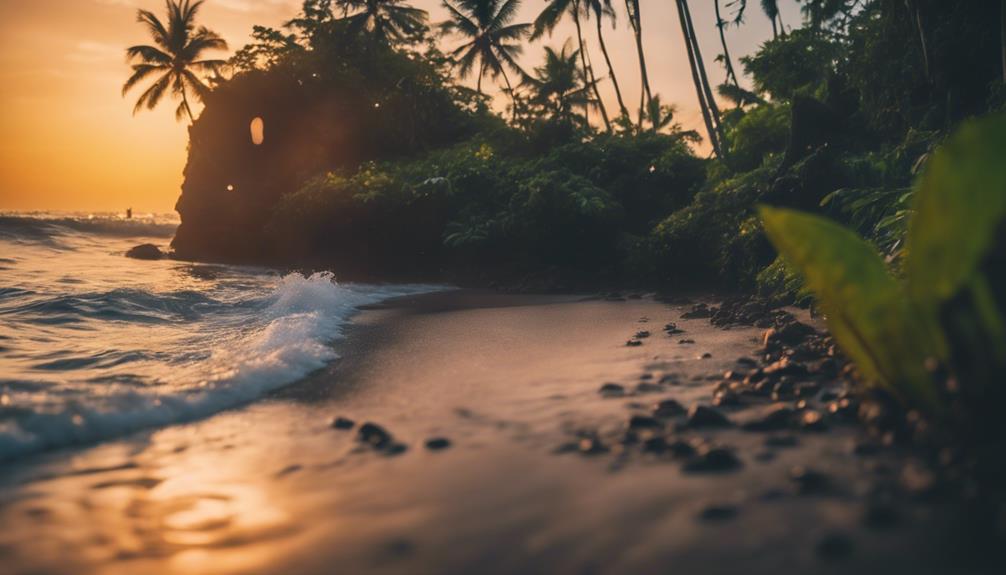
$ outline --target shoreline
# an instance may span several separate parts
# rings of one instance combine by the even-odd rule
[[[577,296],[535,296],[459,290],[393,299],[365,309],[354,318],[333,365],[254,403],[195,422],[141,433],[95,446],[41,455],[3,470],[0,521],[21,528],[0,534],[0,556],[16,571],[147,573],[328,572],[336,563],[348,572],[425,573],[506,572],[611,573],[681,569],[730,574],[742,563],[751,572],[933,573],[961,565],[954,533],[959,511],[939,502],[894,501],[895,520],[883,527],[863,525],[872,490],[886,467],[896,469],[904,455],[889,449],[866,457],[852,452],[862,430],[856,425],[835,425],[827,432],[753,433],[736,428],[672,431],[679,438],[728,445],[741,460],[740,468],[717,473],[688,473],[679,460],[616,447],[607,437],[624,432],[629,417],[664,399],[675,399],[683,406],[711,403],[714,388],[739,357],[754,354],[761,328],[716,328],[706,319],[680,319],[689,306],[662,304],[649,299],[615,301]],[[801,464],[822,474],[835,489],[803,494],[789,474]],[[370,420],[393,436],[384,446],[357,442],[358,426]],[[582,441],[586,429],[605,439],[606,452],[563,452]],[[606,398],[597,392],[605,382],[624,386],[623,396]],[[354,420],[354,430],[333,429],[330,423],[335,416]],[[748,417],[751,409],[722,408],[733,421]],[[768,437],[793,437],[792,445],[767,446]],[[660,329],[672,321],[685,333],[669,337]],[[437,450],[426,448],[427,440],[444,438],[450,445]],[[639,346],[626,346],[638,331],[650,331]],[[831,540],[836,556],[822,556],[821,545]],[[385,448],[402,444],[404,453]]]

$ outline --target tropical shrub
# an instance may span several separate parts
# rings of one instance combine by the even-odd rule
[[[1002,379],[1006,369],[1006,192],[1006,171],[1001,152],[1006,149],[1006,117],[999,116],[965,125],[929,161],[915,189],[905,249],[902,279],[893,275],[874,246],[850,230],[819,216],[765,206],[760,210],[767,234],[784,258],[801,274],[808,289],[813,292],[839,345],[856,364],[864,381],[887,389],[910,406],[965,433],[978,432],[979,443],[1003,440],[1006,427],[990,410],[1001,408],[1006,392]]]

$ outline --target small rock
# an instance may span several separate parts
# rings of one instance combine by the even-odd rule
[[[740,357],[735,362],[737,365],[746,367],[753,368],[757,367],[757,363],[754,359],[747,357]]]
[[[729,406],[737,406],[741,404],[740,397],[732,391],[727,389],[718,391],[714,394],[713,405],[720,407]]]
[[[791,409],[785,406],[777,406],[760,418],[746,423],[742,425],[742,429],[749,431],[755,431],[759,432],[770,431],[778,431],[791,428],[795,412]]]
[[[820,494],[828,491],[830,487],[830,481],[827,475],[801,466],[797,466],[790,470],[790,478],[797,485],[799,493],[805,495]]]
[[[853,546],[852,542],[846,535],[839,533],[833,533],[827,535],[820,540],[814,548],[818,556],[826,560],[838,560],[847,558],[853,552]]]
[[[383,449],[383,453],[387,456],[394,456],[399,455],[406,452],[409,446],[399,442],[393,442],[386,445]]]
[[[600,394],[605,397],[620,397],[625,395],[625,390],[624,386],[614,383],[604,383],[599,390]]]
[[[707,359],[712,358],[712,354],[708,352],[706,352],[699,356],[699,359]]]
[[[663,391],[663,387],[658,384],[653,383],[649,382],[641,382],[636,387],[636,391],[641,394],[650,393],[658,393]]]
[[[642,345],[642,342],[638,340],[629,340],[624,344],[628,347],[637,347]]]
[[[126,252],[125,256],[129,258],[144,260],[159,260],[165,257],[165,255],[156,245],[147,243],[135,246]]]
[[[763,463],[771,461],[775,459],[776,453],[770,450],[765,450],[757,452],[754,456],[755,460]]]
[[[694,456],[689,459],[684,465],[683,470],[687,472],[722,472],[731,471],[740,468],[742,464],[735,454],[731,451],[724,448],[715,447],[711,448],[703,448]]]
[[[684,330],[680,329],[676,324],[672,322],[665,325],[663,329],[669,335],[674,335],[679,334],[684,332]]]
[[[675,417],[686,413],[685,408],[677,401],[673,399],[666,399],[655,404],[653,413],[654,417],[662,418]]]
[[[810,431],[824,431],[827,429],[827,425],[824,421],[823,415],[819,412],[815,410],[804,410],[799,417],[799,424],[802,429]]]
[[[699,515],[699,519],[706,521],[721,521],[731,519],[737,516],[739,511],[735,505],[709,505],[702,510]]]
[[[711,427],[726,427],[731,425],[730,420],[717,410],[709,407],[695,404],[688,411],[687,425],[692,428]]]
[[[678,343],[682,345],[691,344],[695,344],[695,340],[691,339],[680,339]]]
[[[630,429],[655,429],[660,428],[663,426],[661,422],[654,417],[639,415],[633,415],[630,419],[628,425]]]
[[[437,437],[428,439],[425,444],[426,448],[432,451],[437,451],[445,449],[451,446],[451,442],[449,439],[441,437]]]
[[[688,458],[694,456],[697,452],[696,447],[689,442],[679,439],[666,444],[667,451],[671,453],[676,458]]]
[[[581,454],[588,455],[594,455],[604,453],[608,451],[608,449],[597,437],[590,437],[581,439],[578,445],[578,448]]]
[[[347,430],[351,429],[355,426],[355,422],[353,420],[340,416],[333,419],[330,424],[332,428],[342,430]]]
[[[651,336],[651,332],[644,330],[642,330],[637,332],[634,336],[637,339],[643,339],[647,338]]]
[[[642,442],[642,450],[645,452],[657,454],[662,454],[668,451],[668,444],[665,438],[660,436],[655,436],[647,439]]]
[[[707,319],[713,316],[713,312],[707,304],[701,303],[696,305],[680,316],[684,319]]]
[[[391,434],[382,427],[370,422],[362,424],[358,432],[358,440],[377,448],[384,448],[391,442],[392,438]]]

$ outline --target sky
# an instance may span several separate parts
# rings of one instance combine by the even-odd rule
[[[138,213],[172,211],[179,194],[186,157],[187,123],[174,121],[174,105],[167,101],[154,111],[132,115],[133,105],[142,88],[123,98],[120,90],[129,73],[124,54],[126,46],[150,42],[134,17],[139,7],[163,13],[163,0],[0,0],[0,210],[121,211],[130,206]],[[702,125],[676,10],[671,0],[641,0],[644,42],[652,90],[678,109],[677,120],[688,128],[700,130]],[[222,35],[229,41],[230,53],[247,43],[253,23],[278,27],[297,13],[301,0],[206,0],[199,21]],[[640,83],[635,47],[622,2],[615,0],[617,29],[606,23],[605,38],[626,103],[638,102]],[[721,53],[712,0],[690,0],[691,9],[711,83],[723,82],[724,71],[714,58]],[[772,35],[770,23],[759,10],[758,2],[751,0],[744,26],[727,29],[728,43],[738,71],[737,57],[752,52]],[[527,45],[520,61],[526,70],[540,63],[544,45],[559,46],[575,32],[571,23],[564,23],[551,36]],[[604,66],[592,23],[585,31],[594,69],[599,77]],[[793,0],[780,1],[783,21],[788,28],[800,25],[799,5]],[[412,5],[429,10],[432,22],[444,21],[446,13],[439,0],[412,0]],[[544,4],[544,0],[524,0],[518,21],[532,21]],[[610,82],[600,86],[609,110],[618,109]],[[450,37],[441,40],[447,49],[461,42]],[[728,13],[730,0],[720,0]]]

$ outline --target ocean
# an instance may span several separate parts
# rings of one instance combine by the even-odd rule
[[[95,442],[141,429],[188,421],[255,400],[270,391],[298,380],[338,358],[332,343],[340,338],[351,317],[362,307],[390,298],[440,289],[429,285],[374,285],[338,283],[332,273],[284,274],[265,268],[173,261],[141,261],[123,257],[128,249],[142,242],[166,247],[178,223],[176,217],[151,215],[127,219],[111,214],[0,214],[0,461],[58,447]]]

